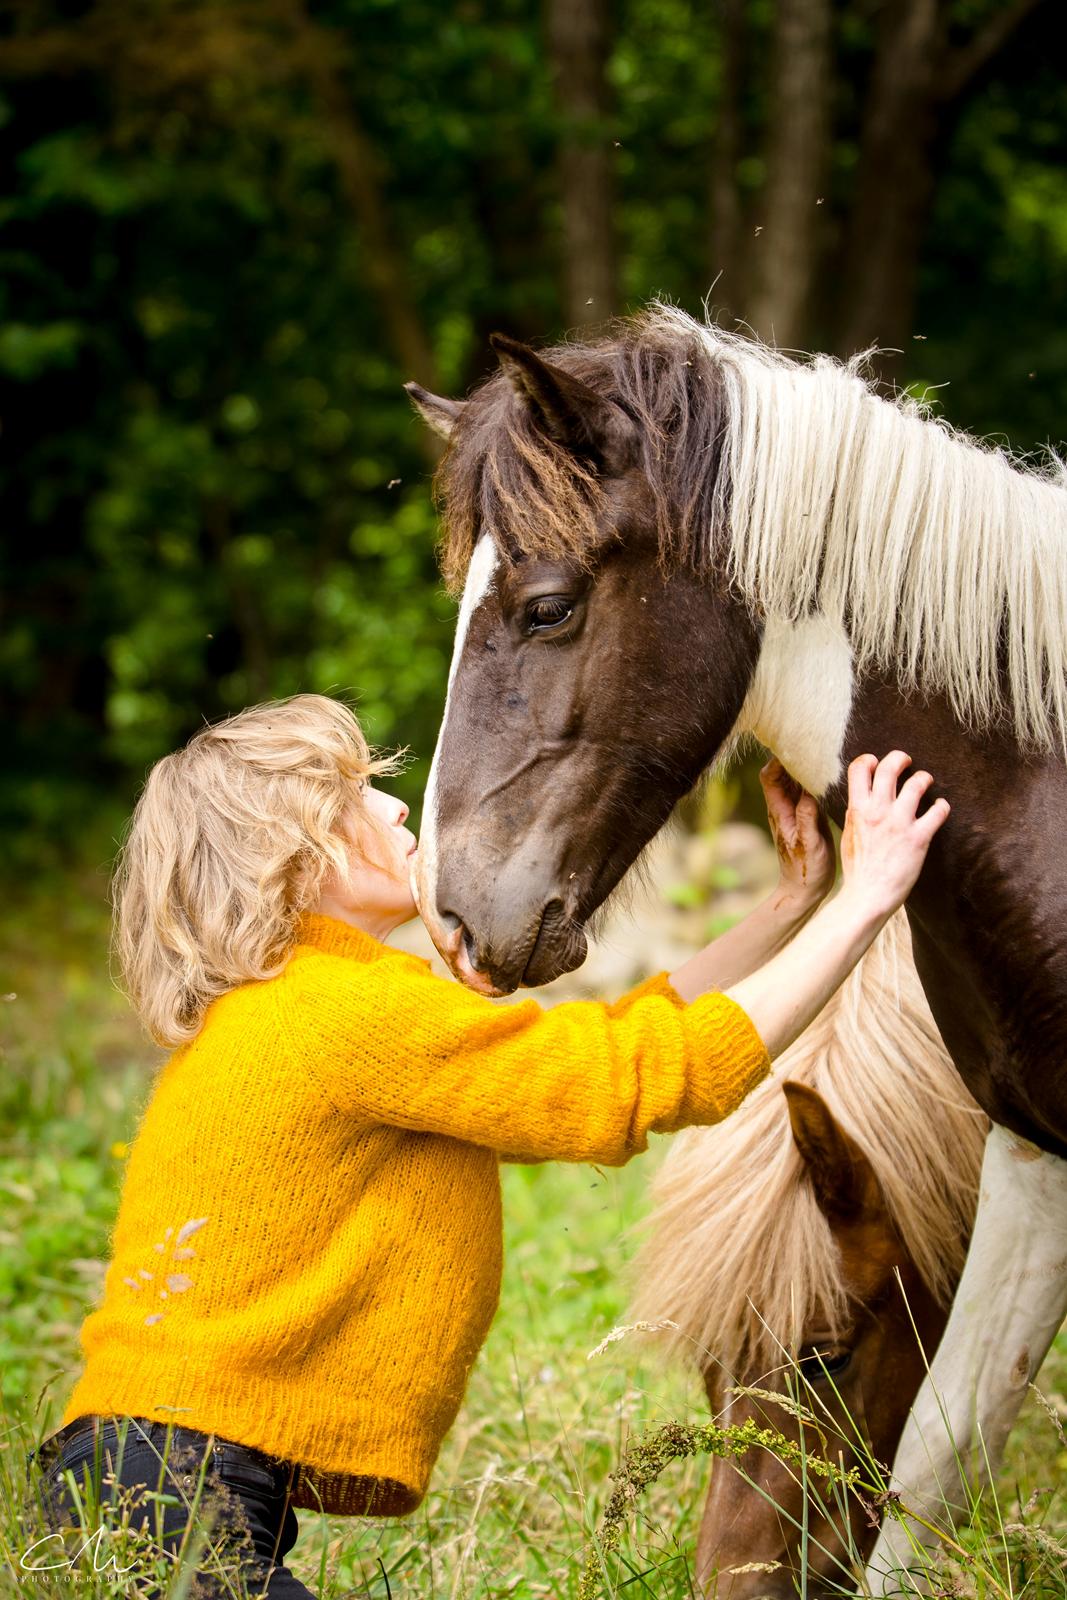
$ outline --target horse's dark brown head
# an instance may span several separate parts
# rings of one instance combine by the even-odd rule
[[[491,994],[546,982],[585,959],[585,925],[713,757],[737,718],[755,665],[759,630],[710,572],[707,530],[712,524],[719,427],[715,370],[695,343],[690,360],[629,336],[588,347],[564,346],[546,360],[511,339],[493,338],[502,368],[461,406],[410,387],[424,417],[451,438],[440,476],[447,576],[464,587],[446,711],[426,797],[419,871],[420,908],[435,942],[459,977]]]
[[[797,1442],[808,1455],[823,1456],[846,1471],[858,1466],[864,1483],[871,1481],[870,1461],[892,1462],[905,1420],[947,1320],[895,1230],[869,1159],[837,1122],[818,1092],[805,1085],[785,1082],[793,1135],[821,1209],[829,1220],[840,1258],[847,1308],[845,1323],[834,1325],[817,1310],[796,1354],[771,1373],[753,1370],[742,1375],[736,1399],[716,1367],[705,1374],[710,1401],[720,1420],[739,1425],[749,1418]],[[696,1565],[702,1585],[719,1600],[790,1600],[799,1592],[825,1597],[850,1591],[849,1581],[874,1545],[882,1508],[813,1476],[806,1487],[800,1472],[765,1451],[753,1450],[736,1469],[722,1464],[714,1469],[699,1539]],[[783,1405],[745,1389],[782,1394]],[[810,1420],[802,1421],[792,1408],[798,1404]]]

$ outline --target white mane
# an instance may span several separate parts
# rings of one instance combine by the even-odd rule
[[[813,1087],[871,1161],[893,1224],[927,1286],[942,1305],[948,1305],[962,1267],[976,1203],[987,1123],[956,1074],[931,1016],[911,958],[907,919],[900,910],[809,1029],[776,1061],[774,1071],[723,1123],[678,1134],[653,1185],[654,1207],[637,1267],[634,1318],[677,1325],[663,1335],[673,1349],[704,1368],[718,1361],[733,1376],[779,1366],[782,1346],[795,1350],[817,1313],[821,1328],[847,1326],[848,1310],[838,1247],[791,1135],[783,1078]]]
[[[941,690],[964,722],[979,728],[1004,722],[1025,747],[1067,751],[1067,492],[1061,461],[1036,469],[927,415],[915,400],[882,400],[860,373],[862,356],[845,365],[823,355],[801,364],[757,342],[696,321],[676,308],[660,304],[649,313],[648,324],[704,346],[724,384],[726,418],[715,528],[727,532],[729,576],[762,613],[791,621],[818,612],[847,630],[858,668],[874,666],[896,676],[903,691]]]

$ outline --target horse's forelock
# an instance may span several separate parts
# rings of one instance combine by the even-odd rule
[[[602,539],[603,486],[594,468],[548,437],[502,373],[495,373],[474,391],[453,434],[434,483],[442,521],[441,563],[452,590],[459,590],[480,532],[491,529],[505,558],[508,551],[587,562]],[[622,407],[638,426],[642,448],[642,472],[650,489],[661,563],[668,568],[684,561],[705,565],[720,492],[716,482],[722,426],[720,392],[714,366],[700,342],[681,340],[652,314],[623,322],[596,344],[564,344],[544,351],[544,359],[558,365]]]
[[[442,567],[450,590],[461,589],[474,547],[482,531],[491,531],[504,560],[513,552],[584,559],[595,544],[601,492],[595,473],[539,431],[529,413],[498,374],[473,395],[439,468],[434,488],[442,518]]]

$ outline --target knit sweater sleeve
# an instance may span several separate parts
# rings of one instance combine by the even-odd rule
[[[612,1002],[605,1003],[609,1016],[623,1015],[635,1001],[647,994],[661,994],[678,1007],[684,1007],[685,1003],[671,984],[667,974],[663,972],[647,978]],[[501,1161],[516,1164],[539,1164],[550,1158],[541,1155],[533,1155],[527,1152],[521,1154],[516,1151],[499,1151]]]
[[[718,1121],[730,1113],[769,1070],[767,1051],[746,1014],[726,996],[713,992],[686,1006],[663,976],[620,1002],[574,1001],[545,1010],[533,998],[503,1007],[405,960],[361,966],[333,961],[317,963],[304,975],[294,1020],[307,1067],[339,1114],[454,1137],[523,1159],[558,1159],[620,1165],[647,1146],[647,1134]]]

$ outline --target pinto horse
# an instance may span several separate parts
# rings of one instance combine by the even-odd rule
[[[891,1460],[908,1413],[945,1325],[973,1222],[987,1121],[965,1092],[937,1032],[911,959],[906,917],[899,911],[813,1024],[776,1062],[774,1073],[723,1123],[676,1136],[653,1185],[654,1207],[638,1266],[633,1316],[659,1327],[668,1349],[699,1367],[717,1419],[736,1424],[753,1417],[846,1468]],[[766,1451],[753,1451],[741,1471],[715,1464],[697,1546],[697,1580],[720,1600],[839,1594],[875,1542],[868,1504],[858,1497],[829,1499]],[[769,1398],[790,1389],[815,1421],[803,1430],[793,1409]]]
[[[490,994],[543,983],[582,962],[587,923],[699,775],[747,734],[757,738],[842,821],[845,765],[858,753],[900,748],[933,773],[953,805],[908,902],[915,962],[939,1030],[965,1083],[991,1121],[973,1242],[944,1337],[899,1444],[893,1483],[926,1522],[961,1502],[960,1474],[987,1476],[1067,1306],[1067,869],[1056,838],[1067,803],[1067,489],[1052,471],[1030,470],[925,416],[913,402],[879,398],[857,368],[820,358],[805,364],[660,305],[618,325],[599,341],[538,352],[494,335],[500,368],[463,403],[412,390],[423,416],[451,440],[439,473],[446,574],[463,589],[446,709],[428,786],[420,858],[420,907],[437,946],[461,980]],[[928,1534],[922,1524],[891,1523],[871,1556],[871,1587],[896,1593]]]

